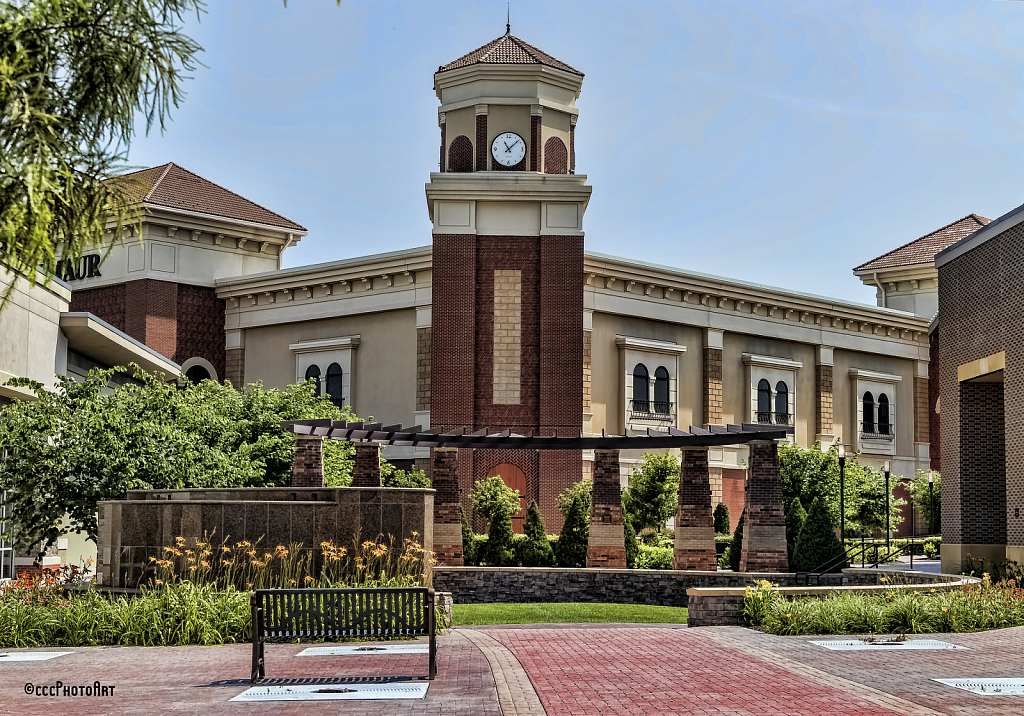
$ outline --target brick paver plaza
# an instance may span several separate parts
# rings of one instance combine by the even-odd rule
[[[688,629],[672,626],[606,625],[535,625],[458,629],[439,638],[438,673],[424,700],[230,703],[230,699],[248,689],[249,645],[211,647],[59,649],[75,653],[46,661],[0,662],[2,712],[23,714],[198,713],[263,714],[295,713],[524,715],[535,714],[837,714],[844,715],[1015,714],[1024,712],[1024,697],[980,696],[939,684],[933,678],[1024,677],[1023,627],[972,634],[939,635],[935,638],[968,647],[957,651],[829,651],[810,643],[809,637],[777,637],[734,627]],[[296,657],[307,645],[269,645],[267,654],[269,683],[360,683],[421,678],[426,668],[426,655]],[[26,684],[49,686],[57,683],[115,685],[114,696],[27,696]]]

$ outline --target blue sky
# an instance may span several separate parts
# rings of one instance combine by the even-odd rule
[[[512,4],[512,33],[585,73],[576,138],[577,168],[594,188],[584,225],[589,250],[873,304],[875,294],[852,275],[851,267],[972,212],[994,218],[1024,202],[1021,70],[1024,66],[1024,2],[628,2],[515,0]],[[429,244],[430,232],[423,187],[437,164],[438,133],[432,75],[441,66],[504,33],[506,2],[472,2],[317,0],[212,0],[201,20],[186,26],[206,51],[166,132],[139,133],[128,157],[134,167],[176,162],[308,227],[310,234],[284,256],[288,267]]]

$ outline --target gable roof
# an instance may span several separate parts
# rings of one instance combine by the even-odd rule
[[[465,55],[450,63],[439,67],[438,73],[456,69],[476,64],[539,64],[581,76],[584,74],[507,32],[506,34]]]
[[[163,165],[116,177],[115,181],[130,203],[143,203],[267,225],[289,230],[306,232],[304,227],[174,163]]]
[[[972,213],[954,222],[888,252],[855,268],[854,272],[868,271],[922,264],[932,263],[936,254],[970,235],[991,222],[991,220]]]

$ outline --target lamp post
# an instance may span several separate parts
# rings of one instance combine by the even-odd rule
[[[841,539],[844,551],[846,549],[845,540],[845,497],[844,493],[845,473],[845,460],[846,462],[845,448],[843,444],[839,444],[837,448],[837,453],[840,470],[840,502],[841,524]]]
[[[929,515],[929,535],[934,535],[934,496],[933,492],[934,484],[934,471],[929,471],[929,502],[930,506]]]
[[[888,551],[890,543],[890,461],[886,460],[883,467],[885,478],[885,499],[886,521],[886,546]]]

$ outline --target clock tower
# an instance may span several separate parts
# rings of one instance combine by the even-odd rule
[[[583,420],[583,216],[591,194],[585,175],[575,174],[574,138],[582,73],[508,33],[439,69],[434,76],[441,139],[439,171],[431,174],[425,193],[433,230],[432,306],[429,327],[420,322],[420,355],[430,357],[429,423],[442,429],[544,435],[579,435]],[[583,477],[580,451],[497,450],[460,451],[447,457],[463,500],[475,481],[497,474],[523,495],[522,509],[513,519],[513,528],[522,532],[522,518],[530,501],[537,500],[549,531],[560,529],[562,517],[556,507],[556,495]],[[435,514],[435,548],[448,564],[462,555],[445,555],[442,545],[459,520],[454,511]],[[444,492],[434,476],[440,502]],[[424,337],[430,344],[429,355],[423,348]]]

